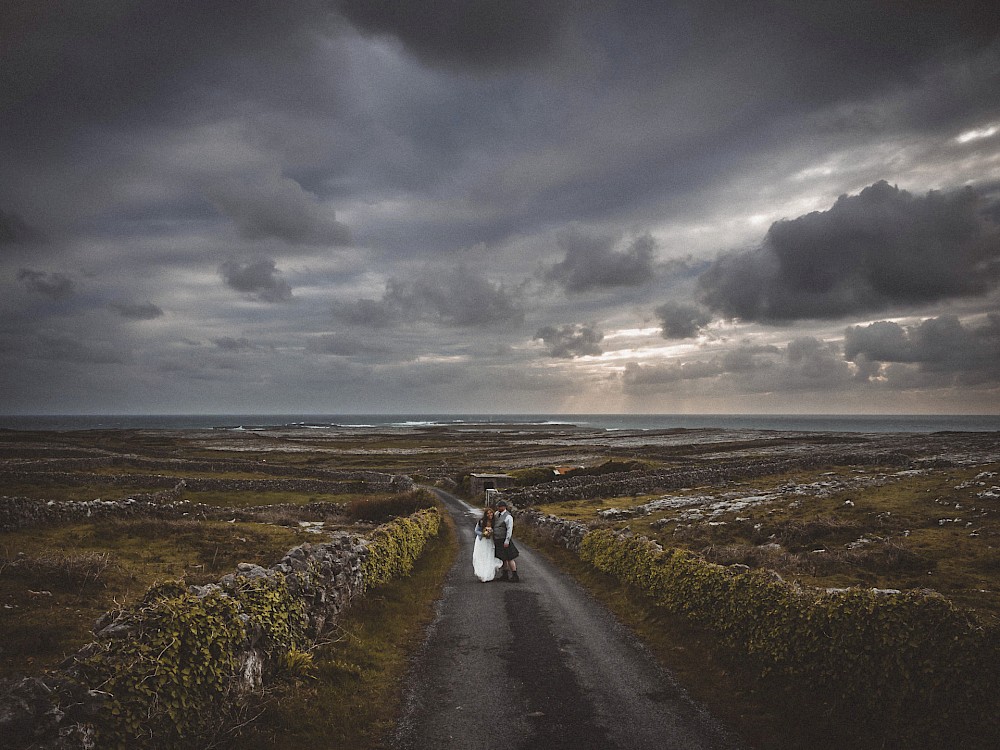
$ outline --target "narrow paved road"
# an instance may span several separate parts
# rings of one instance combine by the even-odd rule
[[[458,748],[468,750],[580,750],[590,748],[716,750],[742,748],[742,744],[696,705],[625,628],[575,583],[518,540],[521,583],[492,582],[484,584],[474,577],[471,562],[477,511],[453,496],[435,489],[457,521],[461,548],[456,565],[450,570],[434,622],[408,676],[407,697],[390,747],[400,750]]]

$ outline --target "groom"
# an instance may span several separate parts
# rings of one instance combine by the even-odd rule
[[[519,582],[515,559],[520,553],[512,541],[513,527],[513,520],[505,500],[499,500],[496,505],[496,511],[493,524],[494,529],[493,536],[495,548],[495,556],[503,561],[500,580],[506,581]]]

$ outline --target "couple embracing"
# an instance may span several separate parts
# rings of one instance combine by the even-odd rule
[[[492,581],[496,575],[497,570],[501,570],[500,580],[519,582],[515,559],[520,554],[512,539],[513,521],[506,502],[501,500],[497,504],[495,509],[487,507],[475,530],[476,536],[473,557],[473,565],[476,576],[483,582]]]

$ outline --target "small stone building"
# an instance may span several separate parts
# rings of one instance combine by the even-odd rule
[[[514,478],[506,474],[496,474],[474,473],[470,475],[470,493],[472,497],[478,497],[483,495],[487,489],[494,489],[501,490],[514,485]]]

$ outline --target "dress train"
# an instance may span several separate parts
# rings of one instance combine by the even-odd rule
[[[493,580],[497,571],[502,565],[502,561],[495,556],[495,547],[492,539],[488,538],[477,537],[474,547],[473,556],[473,564],[475,575],[483,582],[487,582]]]

